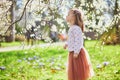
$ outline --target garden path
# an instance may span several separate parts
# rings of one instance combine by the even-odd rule
[[[32,45],[26,46],[28,45],[23,45],[23,44],[19,46],[6,47],[2,47],[0,48],[0,52],[4,52],[18,50],[23,50],[35,48],[42,47],[54,46],[58,45],[56,46],[61,45],[63,45],[65,43],[63,42],[58,42],[54,43],[47,43],[36,45],[30,46]]]

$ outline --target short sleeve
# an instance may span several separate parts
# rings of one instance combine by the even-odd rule
[[[82,32],[81,28],[77,27],[76,26],[73,30],[74,40],[74,53],[80,54],[79,53],[80,51],[83,46],[83,39]]]

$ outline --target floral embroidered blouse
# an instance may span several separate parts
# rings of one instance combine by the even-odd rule
[[[68,47],[68,51],[74,51],[74,53],[80,54],[79,53],[81,49],[82,47],[83,49],[83,40],[82,31],[80,27],[76,25],[72,25],[69,29],[68,34],[68,38],[67,43]]]

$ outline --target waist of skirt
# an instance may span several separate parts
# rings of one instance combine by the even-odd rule
[[[69,53],[74,53],[74,51],[69,51]],[[81,48],[80,52],[85,49],[83,48]]]
[[[74,53],[74,51],[69,51],[69,53]]]

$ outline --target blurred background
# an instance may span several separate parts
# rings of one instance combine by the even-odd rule
[[[77,8],[83,11],[84,15],[85,30],[84,35],[84,39],[91,40],[101,39],[102,40],[102,44],[119,44],[120,42],[120,0],[80,0],[82,1],[76,0],[0,0],[0,43],[4,42],[23,41],[27,41],[28,45],[31,40],[35,42],[35,41],[54,42],[58,41],[62,41],[66,40],[67,36],[68,26],[65,20],[65,18],[69,9],[73,8]],[[34,42],[30,43],[33,44],[33,43]]]
[[[95,76],[89,80],[120,80],[120,0],[0,0],[0,80],[67,80],[66,70],[67,64],[68,51],[63,49],[64,43],[65,43],[67,39],[67,35],[69,27],[67,24],[65,19],[69,9],[76,8],[83,11],[84,17],[84,22],[85,26],[84,37],[85,42],[84,45],[90,56],[94,71],[95,71]]]

